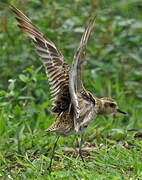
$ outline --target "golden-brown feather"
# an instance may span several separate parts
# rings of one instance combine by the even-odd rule
[[[12,10],[17,16],[16,18],[19,23],[19,28],[32,39],[34,44],[41,59],[45,67],[47,75],[49,76],[49,81],[51,88],[51,92],[53,96],[53,106],[52,111],[58,114],[58,118],[46,131],[52,131],[62,136],[67,136],[72,134],[76,132],[84,134],[84,133],[92,119],[98,114],[106,115],[107,114],[125,113],[118,108],[116,101],[110,98],[100,98],[95,97],[89,92],[85,90],[82,81],[81,69],[83,60],[85,55],[85,50],[87,43],[89,37],[94,25],[96,17],[92,20],[86,29],[83,34],[78,48],[74,56],[71,72],[69,66],[62,54],[50,40],[34,25],[30,19],[26,17],[23,13],[16,8],[12,6]]]
[[[45,67],[46,72],[49,77],[49,81],[51,88],[51,92],[53,97],[53,106],[52,111],[56,113],[60,113],[65,110],[68,109],[70,103],[69,86],[69,75],[70,67],[61,53],[56,47],[53,42],[52,42],[34,25],[30,19],[25,16],[22,12],[13,6],[12,5],[12,10],[17,16],[16,18],[19,23],[18,27],[26,34],[31,38],[33,39],[33,42],[37,50],[37,52],[41,58],[41,60],[43,63]]]

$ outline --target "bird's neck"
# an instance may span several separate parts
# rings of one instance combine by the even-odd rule
[[[101,99],[100,99],[96,97],[95,96],[96,104],[96,108],[95,106],[97,114],[102,115],[104,114],[104,105]]]

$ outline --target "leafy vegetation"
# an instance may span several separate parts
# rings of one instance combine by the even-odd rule
[[[0,5],[0,55],[1,59],[0,68],[1,75],[0,92],[0,177],[4,179],[115,179],[142,179],[142,108],[142,41],[141,30],[142,4],[140,0],[125,1],[105,0],[101,1],[97,0],[72,0],[67,1],[37,0],[29,0],[25,1],[19,0],[1,0]],[[97,15],[97,20],[87,47],[86,61],[84,63],[84,81],[85,87],[97,97],[106,96],[115,98],[122,110],[128,112],[127,116],[120,115],[114,122],[111,116],[104,117],[100,116],[93,120],[86,134],[86,141],[85,145],[93,149],[91,152],[84,152],[85,157],[85,167],[76,153],[80,136],[73,136],[60,139],[57,147],[53,170],[51,174],[46,170],[50,159],[52,149],[56,136],[55,134],[48,134],[44,131],[55,121],[55,116],[50,113],[51,105],[51,98],[49,90],[48,77],[45,76],[44,69],[34,48],[31,42],[17,27],[17,23],[9,7],[10,3],[14,5],[28,15],[32,20],[57,46],[71,65],[74,52],[78,45],[83,31],[92,16]],[[65,147],[73,147],[74,151],[67,151]]]

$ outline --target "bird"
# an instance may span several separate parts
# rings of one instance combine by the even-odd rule
[[[94,26],[96,20],[96,16],[92,18],[92,19],[82,35],[81,40],[73,58],[72,66],[70,67],[68,63],[62,54],[52,41],[40,31],[40,29],[33,24],[31,20],[18,9],[11,4],[11,10],[15,13],[19,29],[31,38],[34,45],[40,58],[44,65],[46,73],[49,78],[49,82],[52,96],[52,107],[51,112],[57,114],[57,118],[53,124],[45,131],[50,132],[54,132],[57,134],[57,138],[55,142],[53,147],[49,165],[47,169],[51,169],[52,165],[52,161],[54,157],[55,150],[59,137],[67,137],[74,134],[78,134],[81,135],[81,139],[79,147],[79,155],[84,163],[84,160],[81,149],[84,141],[84,136],[91,121],[98,115],[104,115],[113,114],[114,118],[118,113],[126,114],[127,113],[119,109],[117,102],[113,99],[108,97],[104,97],[100,98],[96,97],[90,92],[85,89],[82,80],[82,65],[84,61],[86,53],[86,48],[89,37]]]

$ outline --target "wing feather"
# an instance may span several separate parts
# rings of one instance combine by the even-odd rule
[[[67,62],[61,53],[56,47],[53,42],[52,42],[34,25],[30,19],[25,16],[22,12],[13,6],[11,6],[12,10],[16,15],[17,16],[16,18],[19,23],[18,27],[33,40],[33,42],[37,50],[38,55],[41,57],[41,61],[42,61],[45,67],[46,72],[49,77],[49,81],[51,86],[51,92],[54,96],[53,105],[52,111],[56,113],[60,113],[65,110],[68,109],[70,103],[69,84],[69,74],[70,68]]]
[[[74,106],[74,110],[75,114],[74,119],[74,125],[76,129],[77,123],[78,122],[76,122],[79,117],[80,113],[80,108],[81,110],[78,97],[79,99],[78,93],[81,93],[79,92],[84,91],[84,87],[82,81],[82,73],[81,69],[83,60],[85,55],[85,50],[87,43],[89,37],[94,25],[96,18],[96,16],[90,23],[83,34],[78,48],[74,56],[72,67],[70,72],[69,81],[69,87],[71,98],[71,100]]]

